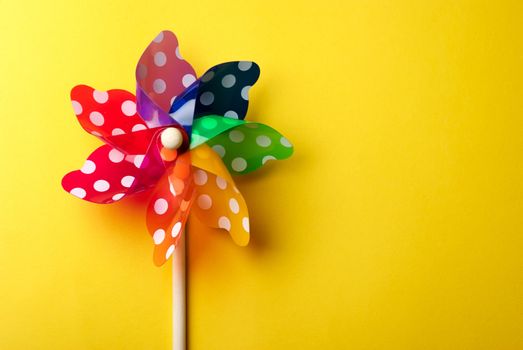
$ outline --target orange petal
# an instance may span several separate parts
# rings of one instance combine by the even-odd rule
[[[243,246],[247,245],[250,239],[249,228],[249,218],[247,206],[245,201],[218,155],[209,147],[204,144],[192,150],[191,154],[194,168],[193,172],[195,191],[195,203],[192,209],[195,212],[199,219],[211,227],[224,229],[229,232],[236,244]]]
[[[153,238],[155,246],[153,258],[155,264],[159,266],[165,263],[173,253],[185,226],[192,202],[194,189],[192,176],[186,176],[182,180],[175,175],[181,172],[180,168],[186,168],[190,162],[190,155],[187,153],[178,158],[173,167],[169,169],[159,181],[150,201],[147,212],[147,225],[149,232]]]

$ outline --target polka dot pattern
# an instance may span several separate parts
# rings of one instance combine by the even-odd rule
[[[83,166],[80,170],[82,173],[87,174],[92,174],[96,169],[96,165],[93,161],[89,160],[86,160]]]
[[[139,176],[139,169],[137,169],[130,158],[125,156],[124,154],[108,145],[104,145],[95,150],[87,159],[81,169],[68,173],[62,180],[62,185],[65,190],[78,197],[96,203],[109,203],[117,201],[128,195],[132,194],[143,188],[141,188],[134,183],[135,178]]]
[[[237,143],[242,143],[245,138],[245,136],[241,130],[236,129],[229,132],[229,138],[232,142]]]
[[[212,206],[212,200],[210,196],[206,194],[202,194],[198,196],[197,201],[198,205],[201,209],[206,210],[210,209]]]
[[[100,91],[85,85],[78,85],[72,89],[71,94],[73,109],[82,127],[88,132],[106,141],[110,137],[133,132],[133,127],[140,124],[146,129],[141,118],[136,112],[136,99],[132,93],[122,90],[118,90]]]
[[[162,229],[157,229],[153,234],[153,240],[156,245],[158,245],[162,243],[164,241],[165,237],[165,231]]]
[[[235,157],[231,162],[231,166],[234,171],[239,173],[240,172],[244,171],[247,167],[247,161],[242,157]]]
[[[190,64],[181,57],[177,37],[171,31],[163,31],[151,42],[142,55],[138,63],[136,71],[136,78],[139,86],[151,100],[163,111],[168,112],[171,106],[171,100],[196,80],[194,71]]]
[[[225,165],[232,174],[246,174],[259,168],[269,160],[282,159],[290,157],[293,151],[293,147],[289,140],[273,129],[263,124],[240,121],[242,123],[232,126],[227,129],[224,127],[218,127],[214,130],[204,129],[201,125],[206,119],[211,118],[218,120],[217,124],[219,125],[227,118],[215,116],[208,116],[197,119],[193,126],[193,132],[198,132],[203,134],[208,138],[206,142],[222,159]]]
[[[94,111],[92,112],[91,112],[89,116],[89,120],[93,125],[97,126],[101,126],[103,125],[105,121],[104,117],[100,112]]]
[[[93,185],[94,190],[98,192],[105,192],[109,190],[110,188],[110,183],[103,179],[100,180],[96,180]]]
[[[194,171],[194,182],[198,185],[204,185],[208,180],[207,173],[204,171],[200,169],[198,169]]]
[[[107,92],[105,91],[100,91],[97,90],[93,91],[93,97],[96,102],[102,104],[108,101],[109,96]]]
[[[152,195],[151,200],[148,207],[146,220],[148,229],[152,237],[155,244],[153,258],[154,263],[159,266],[165,263],[174,251],[178,241],[182,235],[189,212],[192,207],[194,187],[193,182],[194,175],[192,171],[190,153],[188,152],[179,156],[173,166],[167,170],[157,183]]]
[[[74,187],[76,188],[72,188],[69,192],[73,195],[81,199],[85,198],[86,194],[86,190],[80,187]]]
[[[203,116],[212,115],[216,115],[225,116],[237,119],[244,119],[247,112],[248,104],[248,95],[249,89],[258,79],[260,72],[258,65],[252,62],[247,61],[237,62],[239,61],[220,64],[208,70],[202,77],[199,84],[194,117],[196,119]]]
[[[159,198],[155,200],[153,205],[154,211],[157,215],[162,215],[166,213],[168,209],[168,201],[163,198]]]
[[[154,263],[160,266],[173,255],[191,209],[209,226],[227,230],[238,245],[246,245],[249,240],[249,218],[246,203],[229,174],[228,169],[236,173],[246,173],[261,165],[268,159],[281,159],[292,153],[292,146],[288,140],[270,128],[256,124],[246,124],[243,120],[247,111],[250,88],[259,77],[259,68],[255,63],[247,61],[225,63],[212,68],[198,81],[192,67],[182,58],[176,37],[170,32],[164,31],[157,36],[144,52],[136,68],[138,98],[123,90],[100,91],[83,85],[75,87],[71,93],[73,109],[84,129],[108,143],[94,151],[81,168],[66,175],[62,181],[63,188],[76,197],[98,203],[110,203],[155,185],[147,211],[147,226],[154,243]],[[183,150],[187,149],[194,115],[197,120],[192,136],[191,151],[184,153],[166,153],[155,127],[172,124],[186,131]],[[204,168],[196,166],[202,159],[210,165]],[[185,105],[190,113],[175,113]],[[190,160],[193,154],[199,159],[195,166]],[[140,114],[150,119],[141,119]],[[285,148],[287,155],[280,151]]]
[[[191,209],[195,212],[199,219],[211,227],[224,229],[229,232],[234,241],[238,244],[243,246],[247,244],[250,238],[248,230],[248,212],[246,204],[241,194],[234,190],[235,186],[230,179],[226,180],[227,174],[217,175],[202,169],[196,168],[194,171],[205,172],[208,180],[204,183],[199,184],[195,182],[195,192],[197,199],[197,204]]]

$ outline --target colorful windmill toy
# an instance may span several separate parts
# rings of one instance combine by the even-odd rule
[[[268,161],[288,158],[294,151],[289,141],[275,130],[263,124],[244,120],[247,111],[249,90],[259,77],[260,69],[254,62],[246,61],[229,62],[214,66],[198,79],[190,64],[182,58],[175,35],[169,31],[162,31],[150,44],[140,58],[136,70],[136,96],[124,90],[99,91],[84,85],[75,86],[71,92],[73,109],[82,127],[91,134],[102,140],[104,144],[92,152],[81,168],[64,176],[62,183],[64,189],[75,196],[96,203],[111,203],[145,190],[153,190],[147,210],[146,223],[154,243],[153,261],[157,265],[162,265],[176,252],[173,264],[173,349],[185,349],[185,318],[184,227],[189,214],[194,212],[200,220],[209,226],[226,230],[237,244],[246,245],[249,241],[249,217],[246,204],[231,175],[243,175],[259,168]]]

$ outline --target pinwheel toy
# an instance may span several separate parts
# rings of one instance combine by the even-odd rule
[[[198,79],[190,64],[182,58],[176,37],[172,32],[162,31],[148,46],[138,62],[136,70],[136,96],[124,90],[100,91],[85,85],[78,85],[71,90],[71,98],[74,111],[82,127],[105,143],[92,152],[81,168],[64,176],[62,186],[68,192],[79,198],[96,203],[111,203],[145,190],[151,190],[151,198],[147,208],[146,225],[154,243],[153,261],[157,265],[163,265],[176,251],[173,271],[173,316],[173,349],[185,349],[185,285],[183,232],[189,213],[195,213],[200,220],[211,227],[227,230],[235,242],[243,246],[249,242],[249,217],[246,204],[231,175],[242,175],[257,169],[270,160],[289,158],[293,150],[289,141],[275,130],[263,124],[244,120],[247,111],[249,90],[259,77],[260,69],[254,62],[246,61],[229,62],[214,66]]]

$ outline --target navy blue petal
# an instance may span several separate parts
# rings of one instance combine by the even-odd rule
[[[259,66],[256,63],[248,61],[235,61],[217,65],[210,69],[200,78],[198,88],[194,117],[196,118],[208,115],[219,115],[237,119],[244,119],[248,108],[248,93],[250,88],[257,80],[260,74]]]

